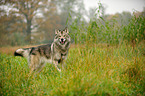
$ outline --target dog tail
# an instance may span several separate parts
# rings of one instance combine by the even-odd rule
[[[17,49],[14,53],[14,56],[18,56],[25,57],[27,58],[29,55],[32,48],[19,48],[21,49]]]

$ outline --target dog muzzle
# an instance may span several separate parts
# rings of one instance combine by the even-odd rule
[[[65,44],[66,39],[65,38],[61,38],[60,41],[61,44]]]

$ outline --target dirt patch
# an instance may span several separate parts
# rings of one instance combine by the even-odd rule
[[[13,55],[16,50],[20,48],[26,48],[31,47],[35,47],[37,45],[32,46],[28,45],[24,46],[19,46],[11,47],[13,46],[5,47],[0,47],[0,53],[9,55]]]

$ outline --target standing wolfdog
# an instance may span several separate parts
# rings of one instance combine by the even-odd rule
[[[62,69],[58,68],[58,64],[61,63],[63,69],[63,61],[66,59],[70,45],[70,41],[71,41],[70,37],[68,33],[69,33],[67,28],[66,27],[63,31],[59,30],[55,30],[55,35],[53,43],[51,44],[44,45],[36,47],[26,48],[17,49],[14,54],[15,56],[19,56],[26,57],[28,61],[30,70],[30,73],[35,72],[33,71],[40,72],[44,66],[46,62],[54,64],[57,70],[61,72],[61,70]]]

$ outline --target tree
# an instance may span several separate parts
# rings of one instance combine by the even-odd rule
[[[11,5],[11,7],[12,7],[10,11],[16,15],[17,17],[17,15],[19,16],[23,16],[24,18],[24,22],[26,22],[26,41],[30,43],[31,43],[31,34],[33,26],[32,25],[32,21],[35,16],[39,13],[40,14],[41,12],[39,10],[45,7],[43,6],[48,3],[46,2],[49,0],[12,0],[8,1],[6,0],[5,3]]]
[[[55,1],[55,2],[57,5],[57,9],[61,19],[61,23],[63,26],[67,26],[72,24],[75,19],[78,18],[79,20],[83,19],[85,12],[85,10],[83,0],[58,0],[60,1]]]
[[[21,41],[23,40],[21,39],[25,39],[24,38],[23,32],[25,31],[26,27],[25,25],[27,24],[23,23],[21,16],[17,16],[13,14],[12,14],[10,11],[8,15],[7,12],[4,10],[0,8],[0,31],[1,29],[0,34],[0,45],[16,45],[25,43]],[[20,39],[22,40],[17,40],[18,38],[15,38],[16,34],[20,34],[16,37],[20,37],[19,38]]]
[[[41,12],[43,12],[43,14],[42,18],[39,17],[35,18],[33,23],[37,24],[36,25],[36,27],[34,27],[38,30],[33,34],[31,35],[39,34],[39,42],[44,43],[52,42],[52,41],[54,37],[54,33],[55,29],[61,29],[62,27],[62,25],[60,23],[60,19],[61,19],[58,13],[57,12],[56,3],[55,3],[56,1],[54,0],[50,0],[52,1],[49,1],[48,5],[47,3],[44,9],[41,9]],[[36,35],[34,38],[36,37],[37,39]]]
[[[8,23],[6,22],[7,20],[7,16],[5,15],[5,11],[1,9],[0,10],[0,31],[1,29],[0,34],[0,46],[4,44],[6,41],[6,39],[4,39],[6,34],[9,32],[5,30],[6,28],[6,26],[4,26]]]

